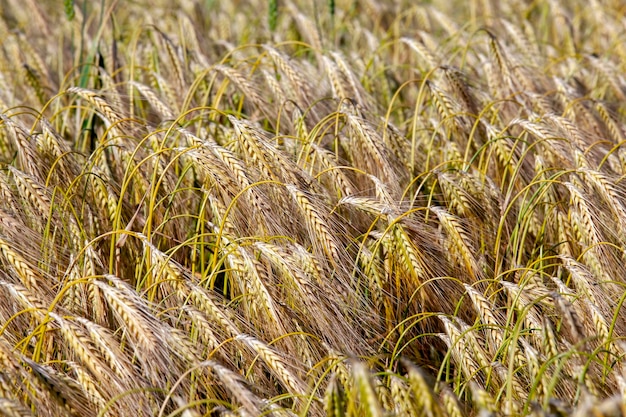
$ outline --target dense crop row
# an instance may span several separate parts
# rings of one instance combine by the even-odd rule
[[[455,1],[443,6],[404,1],[125,1],[61,1],[0,0],[0,415],[74,416],[327,415],[373,416],[556,415],[622,415],[625,397],[626,269],[626,72],[625,11],[620,1]]]

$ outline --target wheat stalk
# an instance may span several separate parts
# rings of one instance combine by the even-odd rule
[[[114,109],[105,99],[96,92],[84,88],[76,87],[71,87],[66,91],[69,93],[75,93],[84,99],[95,107],[110,125],[118,125],[124,119],[120,115],[119,110]]]
[[[424,374],[420,369],[406,360],[402,361],[407,370],[407,378],[413,392],[417,409],[419,414],[434,417],[443,416],[443,412],[436,398],[436,396],[432,388],[428,383]]]
[[[285,360],[280,357],[272,348],[259,340],[245,334],[241,334],[234,338],[238,341],[242,341],[256,352],[263,360],[284,385],[294,392],[303,395],[306,393],[303,382],[298,379],[287,367]]]
[[[8,241],[4,240],[0,234],[0,252],[4,257],[12,266],[17,273],[23,285],[32,290],[36,287],[43,285],[43,278],[29,264],[22,256],[11,249],[11,246]]]
[[[0,112],[0,120],[7,126],[12,135],[14,143],[18,150],[18,157],[21,169],[23,170],[25,174],[30,176],[36,181],[42,181],[45,177],[45,173],[41,168],[46,166],[43,162],[34,145],[34,141],[29,133],[25,128],[8,117],[4,114]]]
[[[449,240],[453,258],[458,262],[463,263],[466,269],[472,278],[476,279],[478,272],[478,266],[472,254],[474,251],[471,245],[472,240],[470,235],[461,224],[458,218],[457,218],[442,208],[438,207],[429,208],[436,214]]]

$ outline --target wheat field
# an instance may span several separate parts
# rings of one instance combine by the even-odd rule
[[[626,414],[626,104],[626,7],[618,0],[471,0],[466,2],[250,0],[228,1],[0,0],[0,416],[374,416],[618,416]]]

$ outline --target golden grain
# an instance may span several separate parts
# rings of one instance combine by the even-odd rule
[[[516,1],[410,5],[377,1],[309,3],[302,1],[181,2],[174,7],[163,1],[95,4],[84,7],[70,0],[61,8],[32,0],[5,0],[0,21],[0,260],[0,414],[44,416],[139,415],[407,416],[620,414],[614,396],[624,394],[624,365],[626,254],[624,62],[620,2],[538,1],[521,8]]]

